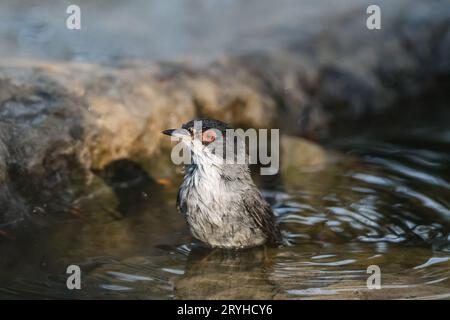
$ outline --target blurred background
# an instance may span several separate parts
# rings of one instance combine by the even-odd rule
[[[86,0],[72,1],[25,1],[4,0],[0,6],[0,55],[4,57],[30,57],[56,60],[106,62],[119,58],[130,58],[160,60],[187,60],[197,62],[210,61],[225,54],[239,54],[256,50],[272,50],[327,27],[332,18],[357,9],[361,18],[362,25],[365,25],[365,10],[372,1],[358,0],[336,0],[331,3],[321,3],[311,0],[298,1],[294,0],[283,0],[275,2],[267,0],[231,1],[214,0],[160,1],[135,0],[129,1],[90,1]],[[82,30],[74,31],[66,29],[66,8],[72,4],[80,5],[82,14]],[[403,1],[376,1],[386,13]]]

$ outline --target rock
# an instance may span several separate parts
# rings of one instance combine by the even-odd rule
[[[448,90],[437,89],[448,84],[449,75],[448,60],[449,37],[448,32],[450,9],[445,1],[435,0],[424,4],[412,0],[400,2],[384,16],[382,31],[370,31],[366,29],[359,13],[332,18],[322,31],[276,50],[220,59],[203,69],[180,63],[119,62],[112,66],[85,64],[11,60],[3,59],[0,66],[0,224],[23,220],[26,216],[66,211],[92,179],[91,169],[100,169],[117,160],[130,159],[144,162],[156,156],[170,143],[159,131],[199,116],[219,118],[239,127],[281,128],[281,134],[314,137],[325,134],[332,123],[361,119],[385,111],[401,99],[412,99],[431,91],[447,94]],[[293,157],[313,164],[323,158],[324,153],[304,142],[293,142],[300,151]],[[286,165],[297,163],[287,159]],[[305,147],[312,153],[301,151]]]
[[[289,175],[290,170],[303,171],[313,171],[321,169],[325,166],[328,159],[326,151],[318,145],[305,139],[289,136],[281,136],[280,145],[282,152],[280,157],[281,159],[281,164],[283,175]]]
[[[2,80],[0,117],[1,129],[1,161],[4,168],[0,173],[2,189],[2,195],[0,221],[20,221],[27,214],[40,214],[47,211],[60,211],[58,205],[74,197],[72,186],[80,182],[84,184],[87,180],[86,168],[89,164],[87,156],[87,145],[83,142],[84,127],[88,122],[83,111],[83,102],[64,88],[44,78],[36,78],[25,84],[20,84],[7,80]]]

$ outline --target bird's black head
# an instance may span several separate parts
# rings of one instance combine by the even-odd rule
[[[227,161],[239,159],[244,162],[238,164],[246,164],[248,159],[245,143],[245,136],[239,135],[227,124],[221,121],[207,118],[199,118],[190,121],[184,124],[178,129],[172,129],[164,130],[163,133],[179,139],[190,148],[193,154],[197,156],[197,161],[206,155],[206,159],[210,159],[209,155],[212,154]]]
[[[221,121],[213,119],[203,118],[197,118],[199,119],[194,119],[182,125],[182,128],[188,130],[192,129],[195,125],[195,122],[201,122],[201,126],[202,132],[205,132],[210,129],[215,129],[219,131],[224,135],[226,134],[226,129],[231,129],[231,127],[227,124]]]
[[[217,140],[219,136],[223,138],[226,134],[226,130],[231,128],[229,125],[221,121],[212,119],[204,118],[198,118],[190,121],[182,125],[181,129],[172,129],[164,130],[163,133],[167,135],[173,136],[186,139],[189,138],[194,139],[194,137],[198,137],[204,144],[207,144]]]

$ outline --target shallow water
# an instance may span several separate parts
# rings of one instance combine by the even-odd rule
[[[206,250],[192,244],[183,219],[175,210],[175,199],[179,178],[164,181],[164,187],[136,170],[125,170],[122,175],[105,173],[101,176],[107,183],[79,202],[71,218],[64,217],[48,226],[23,230],[21,235],[3,234],[0,238],[0,298],[119,298],[132,299],[215,298],[291,298],[324,299],[347,298],[353,299],[390,298],[450,298],[450,130],[445,120],[440,124],[433,119],[433,125],[417,124],[392,125],[366,134],[345,134],[326,142],[327,147],[345,155],[321,169],[278,179],[276,183],[263,184],[265,196],[270,202],[291,245],[275,249],[260,248],[236,252]],[[66,288],[66,269],[69,264],[78,264],[82,270],[82,289],[71,291]],[[381,270],[381,290],[369,290],[366,285],[369,265],[378,265]],[[177,170],[169,163],[163,163],[163,169],[154,170],[156,178]]]

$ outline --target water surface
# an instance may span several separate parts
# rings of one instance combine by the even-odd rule
[[[381,130],[361,131],[357,134],[344,134],[325,142],[328,148],[344,156],[317,171],[300,171],[295,176],[278,178],[276,183],[263,185],[265,196],[271,204],[291,245],[275,249],[260,248],[238,252],[206,250],[192,244],[183,219],[175,210],[175,201],[180,175],[157,182],[138,167],[112,174],[104,171],[95,191],[79,202],[71,217],[64,217],[46,226],[22,230],[22,234],[4,233],[0,238],[0,298],[103,298],[144,299],[205,298],[334,299],[409,298],[431,299],[450,297],[450,130],[446,121],[433,121],[432,125],[418,123],[386,126]],[[82,268],[82,291],[66,290],[66,266],[76,264]],[[367,290],[367,269],[371,265],[378,265],[382,273],[382,290]],[[163,163],[164,170],[153,170],[155,179],[177,170],[171,163]]]

